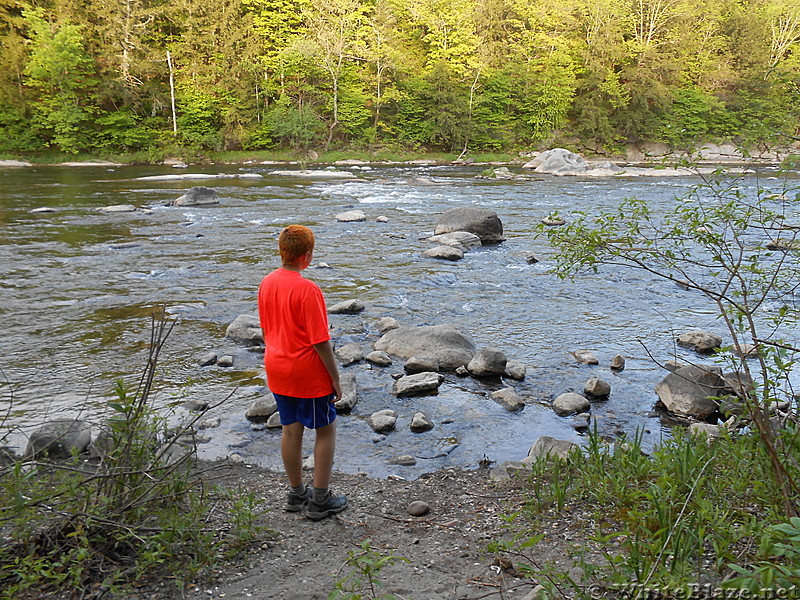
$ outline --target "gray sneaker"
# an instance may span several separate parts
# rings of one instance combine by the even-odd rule
[[[313,521],[318,521],[341,512],[347,508],[348,504],[347,498],[343,495],[337,496],[329,492],[324,501],[320,502],[315,501],[313,497],[309,500],[308,507],[306,514],[307,518]]]
[[[312,490],[310,486],[306,486],[304,492],[301,494],[297,494],[290,491],[287,496],[286,502],[284,508],[285,511],[290,512],[299,512],[307,506],[313,494]]]

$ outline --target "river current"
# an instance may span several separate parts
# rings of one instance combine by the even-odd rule
[[[353,179],[306,178],[272,174],[286,166],[252,165],[188,169],[179,173],[258,174],[263,178],[165,181],[141,178],[177,173],[168,167],[40,167],[0,170],[0,315],[2,319],[2,406],[6,443],[23,451],[26,434],[49,418],[81,417],[100,423],[118,377],[135,384],[146,362],[151,313],[161,305],[177,323],[161,357],[156,404],[177,409],[188,399],[215,404],[234,393],[208,416],[220,416],[220,426],[201,432],[200,456],[212,460],[236,453],[249,463],[278,468],[279,431],[254,431],[243,415],[249,404],[265,394],[261,356],[224,340],[225,327],[240,314],[256,314],[255,296],[260,279],[278,264],[276,237],[281,228],[295,221],[312,227],[317,237],[314,263],[304,274],[319,284],[330,304],[356,297],[368,307],[360,316],[330,316],[336,344],[358,341],[367,352],[379,336],[374,325],[381,316],[392,316],[405,326],[455,323],[469,331],[478,347],[494,346],[528,366],[526,380],[486,384],[448,374],[439,395],[397,400],[391,393],[392,373],[402,372],[401,362],[385,369],[362,363],[346,368],[357,375],[360,401],[351,415],[340,416],[336,469],[382,477],[392,474],[410,478],[446,466],[473,468],[481,461],[520,460],[541,434],[581,442],[569,419],[557,417],[548,404],[563,391],[580,391],[592,374],[612,384],[611,397],[591,407],[599,432],[610,437],[639,430],[648,446],[670,434],[653,410],[657,397],[652,389],[665,373],[653,360],[698,359],[674,344],[676,335],[690,329],[706,329],[726,336],[712,309],[700,296],[638,271],[607,268],[563,282],[550,273],[552,250],[534,234],[540,219],[554,212],[614,210],[625,196],[646,199],[656,211],[668,209],[698,178],[543,178],[507,181],[476,178],[484,167],[389,165],[346,167]],[[463,260],[454,263],[421,257],[440,213],[457,205],[494,209],[504,225],[506,242],[469,251]],[[204,208],[165,206],[194,184],[215,188],[221,204]],[[487,397],[489,392],[511,384],[528,403],[523,411],[512,415]],[[400,415],[396,432],[376,437],[365,420],[381,408],[394,408]],[[234,367],[198,367],[197,358],[208,351],[234,355]],[[426,413],[437,426],[425,434],[412,434],[407,426],[417,409]],[[601,359],[598,366],[577,365],[570,351],[589,349]],[[354,208],[366,212],[366,222],[341,223],[334,216]],[[147,210],[127,213],[103,213],[101,207],[128,203]],[[626,369],[614,373],[608,365],[616,353],[627,358]],[[416,466],[392,465],[398,455],[416,456]],[[746,194],[765,181],[749,177],[740,184]],[[530,265],[525,258],[530,251],[542,260]],[[53,212],[31,212],[46,206]]]

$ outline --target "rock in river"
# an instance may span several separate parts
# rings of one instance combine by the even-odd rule
[[[504,241],[502,223],[496,213],[492,210],[475,207],[457,207],[448,210],[441,214],[435,228],[435,235],[461,231],[469,232],[478,236],[483,244],[492,244]]]
[[[375,343],[375,349],[408,359],[414,356],[429,356],[438,359],[440,368],[448,370],[454,370],[460,366],[466,366],[475,354],[475,345],[469,334],[449,324],[415,327],[402,327],[388,331]]]
[[[423,395],[436,394],[440,385],[445,378],[437,372],[424,372],[411,375],[405,375],[393,383],[393,393],[398,397],[406,397]]]

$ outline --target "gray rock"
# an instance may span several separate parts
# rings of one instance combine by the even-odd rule
[[[57,419],[43,424],[30,435],[24,455],[29,457],[40,456],[44,455],[52,459],[63,459],[70,458],[74,453],[79,454],[87,450],[91,442],[91,428],[89,423],[85,421],[72,419]]]
[[[504,375],[509,378],[517,380],[524,380],[526,376],[526,366],[519,361],[515,360],[508,360],[506,364]]]
[[[353,210],[342,213],[336,215],[336,220],[340,222],[361,222],[366,221],[366,216],[364,212],[360,210]]]
[[[252,346],[259,345],[263,345],[264,340],[258,316],[246,315],[240,315],[227,327],[225,337],[234,342]]]
[[[737,356],[741,358],[756,358],[758,355],[758,351],[757,347],[753,344],[748,343],[744,343],[739,345],[735,345],[733,349],[733,353]]]
[[[200,357],[198,360],[198,365],[202,367],[213,365],[217,362],[217,354],[214,352],[208,352]]]
[[[369,353],[364,357],[366,361],[378,366],[386,367],[392,365],[392,360],[390,356],[385,352],[381,351],[374,351]]]
[[[588,411],[590,408],[590,403],[588,399],[579,394],[571,392],[559,395],[553,402],[553,410],[560,416],[567,416]]]
[[[419,356],[413,356],[408,359],[404,365],[404,369],[407,374],[413,374],[425,372],[439,372],[439,362],[435,357]]]
[[[597,357],[592,351],[586,350],[579,350],[571,352],[577,362],[583,364],[592,365],[596,365],[600,363]]]
[[[547,226],[554,227],[561,226],[566,224],[566,220],[560,217],[554,215],[550,215],[552,216],[545,217],[540,220],[541,223]]]
[[[523,409],[525,405],[524,401],[512,387],[507,387],[500,390],[495,391],[490,394],[490,398],[501,405],[509,412],[516,412]]]
[[[624,370],[626,362],[624,357],[617,353],[613,358],[610,364],[610,369],[617,371]]]
[[[541,436],[536,441],[531,448],[526,459],[523,459],[522,463],[530,463],[544,457],[554,457],[567,458],[571,452],[579,446],[573,442],[557,439],[550,436]]]
[[[353,342],[344,345],[335,349],[335,354],[343,366],[348,366],[356,363],[364,359],[364,354],[362,348],[358,343]]]
[[[464,364],[460,366],[455,369],[455,374],[460,377],[465,377],[469,376],[469,372]]]
[[[119,205],[112,205],[96,209],[102,212],[109,213],[126,213],[135,212],[139,209],[137,207],[129,204],[123,204]]]
[[[591,421],[591,417],[589,413],[581,413],[576,415],[572,420],[572,427],[578,431],[584,431],[588,429]]]
[[[279,413],[275,411],[269,418],[266,423],[266,429],[278,429],[282,427]]]
[[[218,428],[221,424],[221,417],[213,417],[215,418],[210,418],[197,422],[197,429],[200,430]]]
[[[406,509],[407,513],[412,516],[423,516],[430,511],[430,506],[425,502],[417,500],[410,503]]]
[[[541,261],[539,259],[534,253],[530,252],[526,252],[524,255],[525,261],[529,264],[535,264]]]
[[[464,250],[482,246],[481,239],[475,234],[465,231],[453,231],[453,232],[436,235],[428,238],[428,241],[434,244],[455,247]]]
[[[608,383],[598,378],[593,376],[586,383],[584,389],[584,393],[595,398],[607,398],[611,392],[611,385]]]
[[[585,160],[579,155],[562,148],[555,148],[541,153],[521,167],[525,169],[532,169],[537,173],[551,174],[560,176],[585,174],[589,167]]]
[[[202,412],[208,410],[209,406],[209,403],[205,401],[192,399],[193,400],[188,400],[182,404],[183,408],[190,412]]]
[[[447,210],[440,215],[434,231],[435,235],[461,231],[469,232],[478,236],[483,244],[492,244],[504,241],[502,223],[495,211],[474,207],[458,207]]]
[[[41,213],[53,213],[57,212],[55,208],[51,207],[43,206],[45,207],[40,207],[30,210],[30,213],[36,214]]]
[[[732,372],[724,373],[723,376],[726,386],[726,391],[742,399],[749,395],[753,391],[754,387],[752,378],[746,373],[742,371],[738,373]]]
[[[452,325],[444,325],[413,327],[402,327],[388,331],[375,344],[375,349],[408,359],[417,355],[431,356],[437,358],[441,369],[453,370],[463,365],[467,365],[475,354],[475,346],[468,334]]]
[[[394,382],[393,387],[393,393],[398,397],[407,397],[423,395],[430,395],[438,393],[438,389],[445,377],[435,372],[424,372],[411,375],[404,376]]]
[[[433,429],[435,425],[423,412],[416,412],[413,417],[410,426],[410,430],[415,433],[421,433],[429,431]]]
[[[389,460],[390,464],[402,466],[413,466],[417,464],[417,459],[410,455],[401,455]]]
[[[382,335],[391,330],[399,328],[400,326],[397,320],[392,317],[383,317],[377,321],[377,326],[378,330]]]
[[[365,305],[361,302],[352,298],[351,300],[340,302],[328,308],[328,312],[331,314],[357,314],[361,312],[365,309]]]
[[[368,423],[373,430],[377,433],[387,433],[395,429],[397,418],[397,414],[394,410],[388,409],[383,409],[372,414],[368,419]]]
[[[234,357],[230,355],[224,355],[219,357],[217,361],[217,366],[225,368],[233,367],[234,363]]]
[[[681,361],[675,360],[669,360],[664,363],[664,368],[669,371],[672,372],[678,371],[677,370],[682,367],[686,366],[688,364]]]
[[[277,410],[277,404],[272,396],[271,395],[255,400],[247,410],[245,414],[246,419],[252,422],[259,423],[266,422]]]
[[[503,375],[506,369],[507,359],[504,353],[499,349],[492,347],[486,347],[477,352],[467,365],[467,368],[471,375],[478,377],[487,377]]]
[[[184,194],[171,203],[176,206],[191,206],[214,205],[219,203],[217,192],[210,188],[202,186],[196,186],[191,188]]]
[[[690,434],[708,439],[714,439],[719,437],[720,433],[720,426],[713,424],[696,422],[690,424],[688,430]]]
[[[335,403],[336,410],[345,414],[350,413],[356,405],[358,401],[358,391],[356,375],[353,373],[345,373],[340,375],[340,386],[342,396]]]
[[[702,330],[694,330],[685,333],[679,336],[677,342],[679,346],[688,348],[702,354],[710,354],[721,346],[722,340],[720,337]]]
[[[425,251],[422,254],[427,257],[441,260],[456,261],[464,258],[464,253],[461,249],[449,246],[440,245]]]
[[[387,217],[383,215],[379,215],[375,220],[380,223],[388,223],[389,221],[388,217]]]
[[[711,397],[717,397],[724,393],[726,385],[719,368],[689,365],[678,369],[674,372],[670,373],[660,382],[655,386],[655,391],[661,401],[669,411],[679,415],[695,417],[699,419],[704,419],[717,410],[717,404]]]

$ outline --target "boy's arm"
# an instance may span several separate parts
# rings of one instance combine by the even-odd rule
[[[330,340],[316,344],[311,345],[319,356],[330,377],[335,396],[334,400],[341,399],[341,392],[338,365],[334,355]]]

